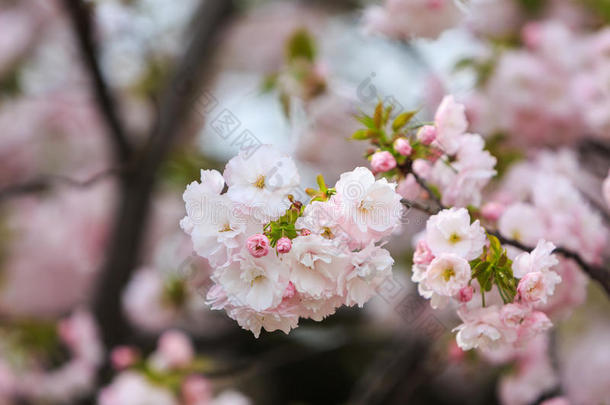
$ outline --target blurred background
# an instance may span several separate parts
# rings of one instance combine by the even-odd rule
[[[304,320],[289,334],[263,332],[257,340],[220,311],[211,311],[204,301],[210,266],[193,252],[190,238],[178,228],[185,211],[182,194],[187,184],[199,178],[199,169],[219,169],[248,144],[271,144],[295,157],[304,188],[312,186],[320,172],[333,185],[341,173],[366,164],[366,145],[347,140],[360,124],[353,117],[360,112],[371,113],[378,101],[393,104],[397,110],[419,110],[417,120],[429,121],[445,93],[466,104],[471,131],[483,134],[498,162],[498,179],[490,192],[527,181],[518,168],[561,176],[587,201],[580,227],[552,229],[559,241],[584,228],[591,236],[581,248],[605,258],[608,213],[600,188],[610,166],[610,3],[606,0],[402,0],[375,1],[83,0],[0,0],[0,404],[204,405],[209,404],[535,404],[562,394],[571,404],[610,404],[610,304],[603,290],[572,263],[563,263],[564,288],[551,311],[556,328],[521,358],[460,351],[451,330],[459,324],[454,312],[432,311],[410,282],[413,236],[424,227],[426,216],[410,211],[402,231],[387,246],[395,259],[394,278],[363,308],[342,308],[323,322]],[[175,356],[189,364],[187,368],[155,367]]]

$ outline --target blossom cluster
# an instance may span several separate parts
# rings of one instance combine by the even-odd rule
[[[205,361],[196,357],[194,348],[187,335],[177,330],[168,330],[160,336],[156,349],[147,359],[142,359],[137,349],[130,346],[120,346],[114,349],[111,354],[112,366],[120,372],[109,385],[100,391],[97,398],[99,405],[133,405],[145,403],[149,405],[246,405],[250,404],[250,400],[239,392],[232,390],[224,391],[214,397],[212,383],[201,375],[205,368]]]
[[[473,223],[466,208],[450,208],[430,217],[427,223],[424,235],[417,245],[413,260],[413,281],[417,282],[420,295],[430,299],[432,307],[439,308],[452,302],[458,305],[458,314],[463,323],[457,327],[457,344],[464,350],[475,348],[489,349],[507,346],[517,347],[527,342],[535,336],[551,327],[551,322],[545,313],[539,310],[539,306],[546,303],[562,278],[551,269],[559,262],[552,253],[555,247],[552,243],[540,240],[533,252],[522,252],[511,260],[495,236],[487,234],[477,219]]]
[[[474,117],[473,124],[483,131],[501,131],[510,134],[513,142],[518,141],[534,144],[545,144],[570,143],[577,139],[589,135],[605,138],[610,128],[610,115],[607,110],[610,100],[606,79],[610,71],[610,60],[607,55],[610,33],[607,29],[594,32],[578,32],[567,23],[557,20],[529,22],[521,29],[520,40],[522,47],[511,48],[499,54],[488,53],[474,64],[493,66],[487,78],[481,81],[482,85],[467,103]]]
[[[318,178],[319,190],[306,189],[311,198],[310,204],[305,205],[293,197],[298,192],[299,177],[295,164],[289,157],[279,153],[270,146],[262,146],[253,153],[242,152],[227,163],[223,174],[212,170],[202,170],[201,181],[189,184],[183,196],[188,214],[181,221],[181,228],[191,236],[195,252],[209,261],[214,270],[211,277],[213,284],[206,295],[213,309],[223,309],[244,328],[259,336],[261,328],[268,331],[281,330],[287,333],[298,325],[299,318],[310,318],[318,321],[333,313],[341,305],[364,305],[374,294],[377,287],[390,276],[393,260],[388,251],[380,246],[380,242],[399,227],[402,211],[401,198],[395,191],[396,185],[384,179],[377,180],[369,169],[361,167],[342,174],[333,188],[328,188],[322,178]]]
[[[0,402],[4,399],[25,399],[37,403],[45,402],[54,404],[69,403],[86,395],[94,389],[97,372],[103,361],[103,349],[93,317],[83,310],[76,310],[69,316],[56,323],[41,321],[21,322],[1,328],[0,349]],[[62,349],[67,349],[67,357],[63,359]]]
[[[409,125],[415,113],[414,111],[401,114],[394,119],[390,129],[386,128],[393,108],[378,105],[373,117],[364,116],[359,119],[368,128],[356,132],[351,138],[370,141],[376,148],[370,152],[371,167],[374,171],[399,182],[398,192],[407,199],[414,199],[422,193],[420,182],[424,180],[433,187],[432,191],[440,194],[442,205],[462,207],[480,205],[482,197],[482,190],[496,173],[494,169],[497,159],[484,149],[485,143],[481,135],[467,133],[468,124],[464,105],[456,102],[452,96],[448,95],[442,101],[436,112],[433,122],[423,125]]]
[[[365,31],[383,34],[390,37],[405,40],[415,37],[434,38],[444,31],[457,25],[462,19],[464,15],[456,0],[386,0],[384,6],[371,6],[365,12]]]
[[[539,239],[544,238],[558,245],[579,253],[586,261],[593,263],[601,263],[603,250],[608,239],[608,233],[601,216],[585,199],[578,187],[583,174],[575,155],[566,149],[555,152],[540,152],[532,160],[515,164],[506,174],[503,181],[488,201],[481,209],[481,216],[488,226],[496,229],[504,236],[518,241],[532,247]],[[548,303],[544,305],[545,312],[553,316],[566,313],[585,300],[587,278],[574,262],[561,258],[556,270],[564,280]],[[509,249],[509,254],[513,256],[517,254],[517,249]]]

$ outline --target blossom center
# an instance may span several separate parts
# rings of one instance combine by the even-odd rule
[[[256,180],[254,184],[256,188],[263,189],[265,186],[265,176],[261,175],[259,175]]]
[[[364,199],[360,201],[358,208],[361,211],[365,213],[373,209],[374,207],[374,203],[368,199]]]
[[[334,235],[332,231],[329,227],[323,227],[324,231],[321,234],[321,236],[326,237],[324,238],[330,239],[334,238]]]
[[[255,285],[253,284],[263,281],[265,277],[262,275],[257,275],[251,280],[250,285],[252,287]]]
[[[453,268],[448,268],[443,271],[442,276],[445,282],[449,282],[450,279],[454,276],[455,276],[455,272]]]
[[[260,282],[264,281],[265,275],[262,269],[255,267],[251,267],[241,274],[240,278],[246,283],[249,283],[251,287]]]
[[[221,228],[220,232],[228,232],[232,231],[232,229],[229,223],[227,223]]]
[[[452,245],[453,244],[457,243],[461,241],[461,236],[454,232],[449,237],[449,241]]]

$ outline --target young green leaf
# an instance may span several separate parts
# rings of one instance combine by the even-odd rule
[[[413,117],[416,113],[416,111],[408,111],[400,114],[395,118],[392,124],[392,128],[395,132],[399,130],[407,124]]]

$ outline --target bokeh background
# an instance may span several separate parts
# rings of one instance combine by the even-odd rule
[[[533,404],[561,394],[574,404],[610,404],[610,304],[602,289],[576,269],[567,270],[569,295],[543,351],[550,355],[527,357],[534,367],[518,359],[491,359],[457,348],[452,330],[459,322],[451,312],[431,311],[410,280],[411,237],[425,225],[426,216],[409,211],[403,229],[387,246],[395,259],[394,280],[363,308],[343,308],[323,322],[304,321],[290,334],[264,332],[258,340],[221,312],[209,310],[204,301],[210,266],[192,252],[191,240],[178,228],[185,211],[181,193],[202,169],[219,169],[248,142],[271,144],[295,157],[305,188],[313,185],[319,172],[332,184],[341,173],[365,164],[366,145],[347,140],[358,127],[354,114],[371,111],[380,100],[402,109],[419,109],[417,120],[429,121],[444,94],[453,94],[466,105],[472,131],[483,133],[499,162],[500,176],[520,160],[543,159],[539,170],[561,172],[596,210],[593,225],[605,236],[607,211],[600,188],[610,166],[610,35],[607,27],[610,5],[606,0],[475,0],[455,6],[448,0],[420,2],[437,14],[422,13],[411,20],[397,12],[395,22],[370,13],[370,6],[390,7],[400,1],[124,0],[0,0],[0,404],[204,405],[209,404]],[[164,343],[195,355],[191,389],[206,400],[191,402],[181,389],[189,375],[156,375],[141,364],[157,361]],[[120,363],[140,364],[110,399],[106,387],[121,376]]]

